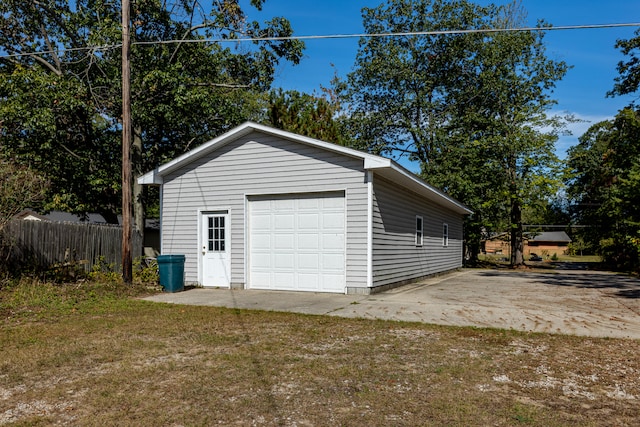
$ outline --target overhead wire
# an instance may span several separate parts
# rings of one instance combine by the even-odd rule
[[[458,30],[416,31],[404,32],[362,33],[315,35],[256,37],[228,38],[230,37],[161,40],[132,42],[131,44],[141,46],[186,43],[239,43],[268,41],[309,40],[364,38],[396,37],[415,36],[426,36],[468,34],[524,32],[539,31],[558,31],[636,27],[640,27],[640,22],[622,23],[551,26],[524,27],[510,28],[493,28]],[[12,58],[17,57],[92,50],[99,51],[121,48],[122,43],[74,48],[63,48],[55,50],[40,51],[25,53],[1,54],[0,58]]]

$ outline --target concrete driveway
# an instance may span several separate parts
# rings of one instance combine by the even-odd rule
[[[184,292],[159,294],[145,299],[152,301],[182,304],[221,306],[232,308],[270,310],[322,315],[421,322],[446,325],[488,327],[600,337],[640,338],[640,280],[612,273],[570,269],[521,271],[463,269],[463,270],[370,296],[293,292],[218,289],[192,289]]]

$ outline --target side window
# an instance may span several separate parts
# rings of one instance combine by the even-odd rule
[[[448,246],[448,224],[444,223],[443,226],[443,232],[442,243],[444,247]]]
[[[422,246],[423,244],[423,220],[422,216],[416,216],[416,225],[415,238],[415,242],[416,246]]]

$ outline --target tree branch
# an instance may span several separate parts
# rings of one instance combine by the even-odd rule
[[[58,57],[48,35],[48,33],[45,28],[43,24],[41,22],[40,29],[46,45],[51,54],[55,63],[56,68],[58,71],[58,76],[62,75],[62,70],[60,58]]]
[[[182,39],[176,46],[169,60],[169,63],[173,63],[173,61],[178,51],[189,34],[201,28],[204,28],[210,25],[206,23],[207,22],[201,24],[193,26],[184,32]]]
[[[217,83],[207,83],[201,82],[203,83],[188,83],[187,86],[208,87],[235,88],[233,89],[242,88],[249,88],[252,86],[250,85],[233,84]]]

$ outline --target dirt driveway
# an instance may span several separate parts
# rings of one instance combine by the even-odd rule
[[[640,280],[627,276],[604,272],[577,270],[535,270],[525,271],[465,269],[456,272],[378,294],[368,296],[243,290],[197,289],[179,293],[156,295],[148,299],[160,302],[223,306],[235,308],[259,309],[350,317],[375,318],[450,325],[488,327],[603,337],[615,337],[640,339]]]

